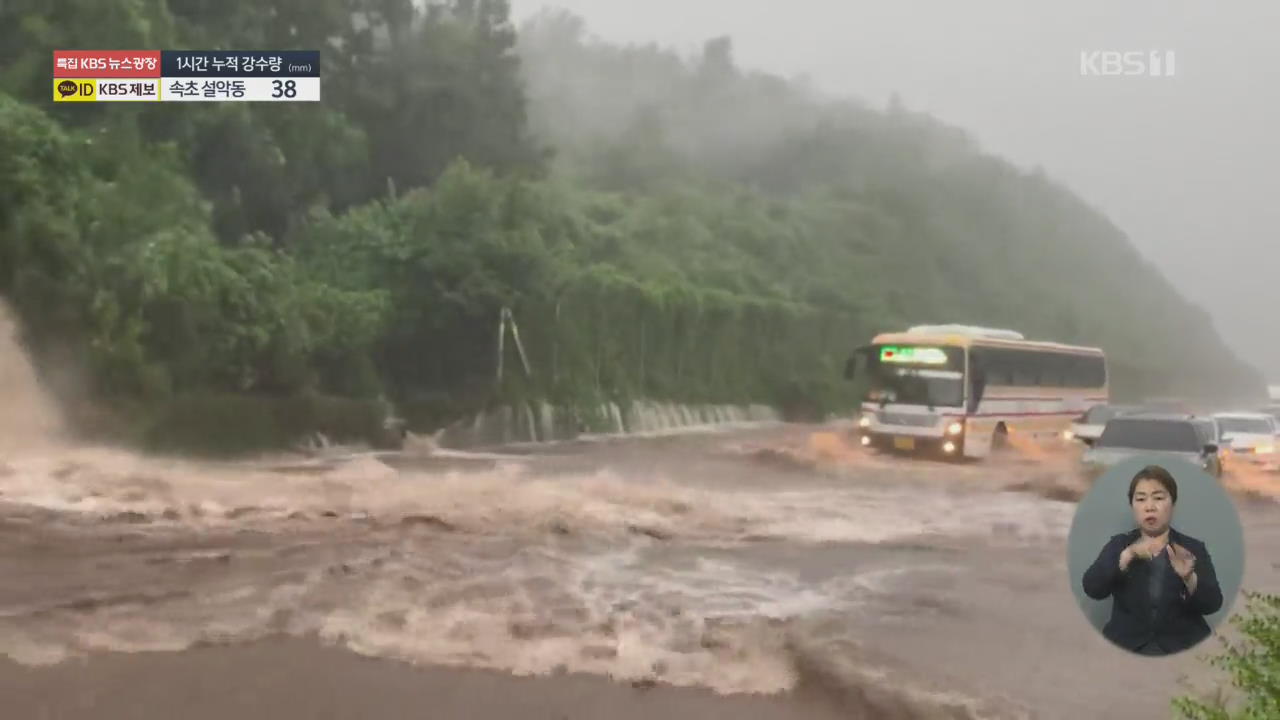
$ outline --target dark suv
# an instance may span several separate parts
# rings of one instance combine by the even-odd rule
[[[1215,477],[1221,478],[1223,472],[1218,439],[1212,436],[1213,430],[1195,416],[1184,414],[1143,413],[1117,417],[1108,421],[1100,437],[1081,457],[1087,474],[1095,475],[1120,462],[1139,456],[1164,456],[1180,459],[1196,465]]]

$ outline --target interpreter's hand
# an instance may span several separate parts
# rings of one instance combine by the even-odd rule
[[[1191,576],[1195,568],[1196,558],[1192,553],[1180,545],[1171,543],[1166,549],[1172,567],[1179,577],[1185,581]]]
[[[1132,544],[1130,546],[1135,557],[1145,560],[1151,560],[1164,550],[1165,546],[1164,542],[1158,538],[1144,537],[1140,538]]]
[[[1164,550],[1164,543],[1159,539],[1142,536],[1126,548],[1121,554],[1120,565],[1121,570],[1126,570],[1133,559],[1151,560]]]

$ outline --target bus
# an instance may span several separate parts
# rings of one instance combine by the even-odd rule
[[[861,364],[869,385],[857,422],[859,443],[873,449],[930,454],[954,458],[982,458],[1016,443],[1068,444],[1070,423],[1094,405],[1109,403],[1108,373],[1105,353],[1098,348],[1029,340],[1016,331],[960,325],[927,325],[875,336],[870,344],[857,348],[845,366],[845,379],[854,380]]]

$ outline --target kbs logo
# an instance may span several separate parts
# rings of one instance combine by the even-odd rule
[[[53,82],[53,100],[57,102],[91,102],[96,100],[96,80],[88,79],[59,79],[55,78]]]
[[[1175,73],[1175,51],[1098,51],[1080,51],[1080,75],[1085,76],[1134,76],[1173,77]]]

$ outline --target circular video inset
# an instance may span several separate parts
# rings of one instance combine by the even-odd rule
[[[1203,642],[1229,613],[1239,591],[1244,571],[1244,535],[1236,508],[1219,481],[1191,463],[1162,456],[1136,457],[1117,464],[1099,477],[1077,507],[1068,539],[1068,570],[1071,589],[1089,622],[1114,645],[1141,656],[1168,656],[1188,650]]]

